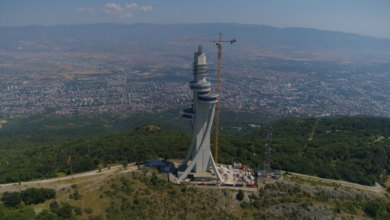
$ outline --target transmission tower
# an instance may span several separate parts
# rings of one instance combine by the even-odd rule
[[[268,132],[267,137],[267,141],[265,153],[264,164],[264,176],[267,177],[271,174],[270,165],[271,152],[272,134],[272,126],[270,126]]]

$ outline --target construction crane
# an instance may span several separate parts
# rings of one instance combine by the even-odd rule
[[[197,38],[183,39],[177,39],[173,41],[184,42],[211,42],[215,43],[218,48],[218,65],[217,70],[207,70],[210,71],[217,71],[217,87],[218,99],[220,99],[220,78],[221,64],[222,48],[222,44],[220,43],[230,43],[232,44],[237,41],[233,37],[233,40],[222,40],[222,35],[223,34],[219,33],[219,39],[217,40],[201,39]],[[215,162],[217,165],[218,161],[218,141],[219,133],[218,135],[219,127],[219,120],[220,102],[217,102],[216,109],[216,124],[215,151]]]

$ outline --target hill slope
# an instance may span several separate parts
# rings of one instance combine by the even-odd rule
[[[390,134],[390,119],[378,118],[351,118],[325,119],[316,119],[294,120],[284,120],[277,122],[273,125],[274,129],[271,166],[274,169],[279,169],[318,176],[326,178],[341,179],[370,186],[381,180],[380,176],[385,169],[389,170],[390,141],[388,138]],[[184,158],[190,143],[190,134],[181,132],[167,127],[156,125],[148,125],[117,133],[68,141],[57,145],[46,145],[14,152],[9,156],[13,159],[9,165],[3,160],[0,166],[0,183],[26,181],[33,179],[53,177],[59,172],[70,174],[70,170],[67,164],[68,155],[72,155],[73,167],[73,172],[81,172],[96,169],[98,165],[104,165],[124,161],[133,162],[156,158]],[[219,162],[227,164],[232,162],[232,160],[257,167],[263,163],[264,147],[266,140],[267,129],[263,128],[244,136],[220,136]],[[91,152],[87,152],[86,139],[90,139]]]

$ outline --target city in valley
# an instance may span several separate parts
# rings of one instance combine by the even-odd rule
[[[390,220],[390,45],[390,1],[293,1],[289,0],[271,1],[147,1],[57,1],[41,0],[37,1],[1,1],[0,6],[0,220],[76,220],[170,219],[251,220],[366,220]]]
[[[153,54],[148,48],[140,53],[121,56],[110,54],[31,53],[2,53],[2,61],[0,65],[0,112],[8,114],[28,114],[43,113],[49,108],[54,108],[56,114],[87,114],[93,112],[121,112],[160,111],[180,105],[190,105],[192,96],[188,88],[188,80],[191,79],[192,66],[189,55],[191,51],[171,51],[166,54],[159,52]],[[237,51],[231,52],[227,51],[222,63],[221,80],[221,107],[236,112],[247,112],[275,116],[332,116],[345,115],[349,116],[362,115],[381,116],[390,117],[390,112],[388,86],[390,77],[388,65],[377,63],[341,63],[334,61],[281,59],[277,58],[253,56],[252,58],[236,57]],[[216,69],[216,51],[211,45],[207,54],[210,61],[209,69]],[[209,78],[216,86],[216,72],[209,72]],[[195,43],[191,48],[196,49]]]

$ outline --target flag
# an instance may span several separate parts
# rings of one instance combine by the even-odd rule
[[[68,163],[69,166],[70,162],[71,156],[69,154]]]

